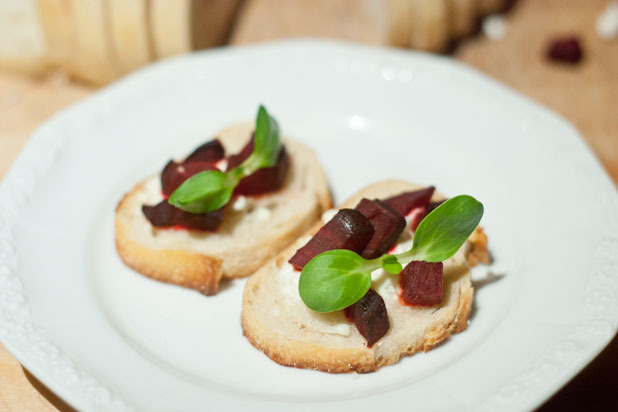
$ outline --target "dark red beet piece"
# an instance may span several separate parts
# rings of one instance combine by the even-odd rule
[[[254,147],[254,135],[253,132],[249,140],[239,153],[232,155],[228,156],[227,172],[232,169],[239,165],[245,160],[253,153]]]
[[[368,219],[362,214],[356,210],[352,209],[341,209],[331,220],[322,227],[306,245],[299,249],[289,261],[297,270],[301,270],[311,259],[319,254],[329,250],[340,249],[347,249],[359,253],[366,247],[374,233],[374,228]]]
[[[286,148],[282,147],[278,156],[277,164],[274,167],[261,169],[242,179],[235,190],[235,194],[250,195],[255,195],[275,191],[282,187],[289,167],[289,158]],[[252,136],[248,142],[238,154],[231,155],[228,159],[227,170],[228,171],[238,166],[252,154],[254,149],[254,136]]]
[[[183,211],[180,211],[178,225],[185,228],[206,231],[211,231],[216,229],[222,224],[224,213],[222,208],[211,212],[203,214],[196,214]]]
[[[406,224],[405,218],[383,202],[379,200],[371,200],[363,198],[355,208],[369,219],[374,229],[374,233],[371,239],[361,254],[365,259],[374,259],[386,253],[396,241]]]
[[[161,173],[161,182],[162,192],[165,197],[169,197],[182,183],[197,173],[208,170],[216,170],[214,163],[202,162],[198,162],[198,161],[178,163],[170,160]]]
[[[426,206],[425,210],[426,214],[428,214],[430,213],[439,206],[447,200],[441,200],[439,201],[432,201]]]
[[[357,328],[360,334],[366,339],[369,348],[388,332],[390,325],[386,307],[383,299],[375,290],[370,289],[365,296],[355,303],[344,310],[346,316]]]
[[[431,263],[424,261],[413,261],[404,267],[399,276],[399,282],[401,289],[401,294],[400,296],[402,303],[415,306],[432,306],[438,304],[442,301],[443,287],[443,266],[442,262]]]
[[[282,147],[280,151],[277,163],[274,167],[261,169],[242,179],[234,191],[235,194],[250,195],[255,195],[275,191],[281,188],[285,181],[290,162],[286,148]]]
[[[415,232],[418,226],[423,219],[436,208],[445,201],[443,200],[441,201],[437,201],[431,202],[420,212],[413,216],[410,222],[410,228],[412,232]]]
[[[178,209],[171,205],[165,200],[163,200],[158,204],[154,206],[142,205],[142,211],[145,216],[150,222],[153,226],[158,227],[170,227],[175,225],[177,221],[177,216],[179,209]]]
[[[224,149],[217,138],[200,146],[191,153],[184,161],[180,163],[170,160],[164,168],[161,174],[161,182],[162,192],[165,197],[169,197],[182,183],[192,176],[200,172],[208,170],[216,170],[215,163],[223,158],[225,154]]]
[[[405,192],[395,196],[385,199],[384,202],[394,210],[403,216],[408,215],[414,208],[426,206],[430,201],[436,187],[431,186],[427,188],[410,192]]]
[[[579,62],[583,55],[579,40],[576,36],[570,36],[568,37],[560,38],[553,41],[548,48],[546,54],[549,59],[560,62],[570,64],[575,64]]]
[[[202,145],[197,148],[185,159],[184,163],[191,162],[204,162],[215,163],[220,160],[224,158],[225,154],[224,148],[217,138]]]
[[[195,214],[183,211],[169,204],[166,199],[154,206],[142,205],[142,211],[151,224],[156,227],[166,227],[181,226],[188,229],[192,229],[206,231],[214,230],[222,223],[223,217],[223,209],[219,209],[215,211],[203,214]]]
[[[418,226],[428,213],[426,208],[416,208],[416,209],[412,211],[409,215],[410,219],[410,231],[415,232]]]

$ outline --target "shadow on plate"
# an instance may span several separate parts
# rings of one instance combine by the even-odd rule
[[[52,392],[44,385],[39,381],[28,371],[22,367],[24,372],[25,376],[31,385],[36,389],[38,393],[48,401],[60,412],[77,412],[77,410],[68,405],[68,404]]]

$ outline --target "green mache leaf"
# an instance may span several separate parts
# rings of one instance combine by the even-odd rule
[[[389,273],[395,275],[399,274],[402,270],[402,266],[399,262],[396,256],[391,255],[387,255],[382,258],[382,265],[383,269],[387,271]]]
[[[324,313],[340,310],[355,303],[365,295],[371,286],[371,269],[363,258],[354,252],[347,250],[331,250],[316,256],[304,266],[300,276],[299,285],[299,294],[306,306],[315,311]]]
[[[471,196],[467,195],[461,195],[452,198],[443,203],[423,219],[415,231],[412,250],[408,253],[416,260],[424,260],[430,262],[441,262],[453,256],[479,224],[484,211],[483,205]]]
[[[173,192],[168,201],[172,205],[184,211],[192,213],[207,213],[218,209],[226,205],[229,201],[234,190],[235,184],[226,173],[216,170],[210,170],[196,174],[187,180]]]
[[[254,151],[242,164],[227,173],[219,171],[207,171],[194,175],[177,188],[168,200],[170,204],[182,210],[192,213],[207,213],[219,209],[228,203],[236,186],[242,178],[251,174],[261,168],[272,167],[276,165],[280,149],[279,128],[275,119],[270,116],[264,107],[260,106],[256,120]]]
[[[253,169],[272,167],[276,165],[279,153],[280,146],[279,129],[278,124],[274,118],[270,116],[264,106],[260,106],[257,115],[254,142],[254,150],[251,156],[243,163]]]

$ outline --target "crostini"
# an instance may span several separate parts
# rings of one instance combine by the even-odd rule
[[[255,157],[260,124],[259,113],[255,124],[243,124],[232,126],[219,133],[215,139],[199,147],[183,161],[169,161],[161,173],[139,183],[121,199],[116,210],[115,225],[115,239],[117,251],[124,263],[144,275],[157,280],[195,289],[207,295],[216,294],[221,279],[248,276],[290,244],[315,223],[332,202],[325,175],[313,150],[294,140],[283,138],[272,154],[272,167],[264,167],[250,173],[243,166],[249,165]],[[199,180],[202,175],[224,176],[227,183],[238,170],[245,173],[236,174],[237,179],[227,201],[210,211],[199,209],[204,205],[203,198],[193,204],[181,202],[183,188],[204,189]],[[278,126],[262,107],[259,112],[268,117],[278,134]],[[180,199],[175,206],[172,202],[175,198]]]
[[[447,201],[431,187],[424,188],[402,181],[389,180],[371,185],[355,194],[336,210],[327,211],[320,222],[250,278],[245,285],[241,315],[243,332],[251,344],[281,365],[313,369],[332,373],[353,372],[371,372],[420,351],[428,351],[451,335],[465,330],[472,305],[473,297],[468,258],[473,253],[473,262],[488,261],[487,238],[478,225],[483,212],[482,204],[469,196],[460,196]],[[415,252],[414,241],[415,231],[423,229],[426,240],[435,227],[450,231],[446,236],[459,237],[458,244],[443,242],[431,251],[431,246]],[[442,224],[445,213],[451,213],[452,222],[458,221],[461,225],[457,227]],[[432,262],[409,258],[415,254]],[[450,248],[447,254],[435,252],[441,248]],[[468,215],[462,217],[460,211],[463,207]],[[346,296],[355,294],[355,298],[346,301]]]

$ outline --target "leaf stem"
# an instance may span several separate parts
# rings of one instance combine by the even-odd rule
[[[228,178],[228,183],[231,187],[235,187],[243,177],[249,176],[252,172],[250,168],[241,165],[227,172]]]
[[[384,261],[386,258],[395,259],[403,267],[418,257],[418,252],[411,250],[398,254],[385,254],[377,258],[365,261],[365,269],[371,272],[380,268],[384,268]]]

